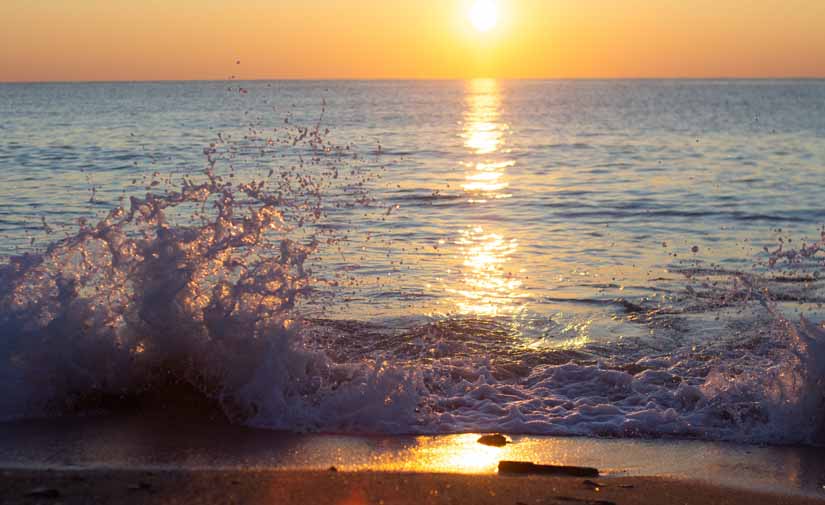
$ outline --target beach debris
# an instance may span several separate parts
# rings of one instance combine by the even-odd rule
[[[39,498],[56,499],[62,496],[61,495],[60,491],[54,488],[40,487],[31,490],[25,495],[26,497]]]
[[[582,499],[573,497],[561,496],[557,496],[553,499],[564,502],[578,503],[586,505],[616,505],[616,503],[611,501],[603,500],[596,500]]]
[[[489,435],[484,435],[479,438],[477,442],[484,445],[496,447],[502,447],[506,445],[508,441],[504,435],[498,434],[491,434]]]
[[[500,474],[527,474],[550,475],[580,477],[598,477],[599,473],[598,469],[589,467],[567,466],[557,465],[541,465],[530,462],[501,460],[499,463],[498,468]]]

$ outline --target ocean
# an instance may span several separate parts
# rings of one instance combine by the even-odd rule
[[[599,80],[525,81],[310,81],[0,84],[0,382],[0,420],[23,419],[97,411],[176,381],[194,388],[236,424],[281,430],[353,434],[437,434],[500,431],[514,434],[719,440],[749,443],[821,445],[825,440],[825,204],[825,80]]]

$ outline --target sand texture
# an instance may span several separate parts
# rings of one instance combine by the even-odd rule
[[[370,472],[232,471],[209,470],[197,471],[80,470],[75,471],[7,470],[0,472],[0,504],[60,503],[65,504],[302,504],[358,505],[363,504],[440,504],[551,505],[744,504],[824,504],[825,498],[766,494],[717,486],[695,481],[637,477],[591,479],[531,476],[515,477],[491,475],[476,476],[452,474],[419,474]]]

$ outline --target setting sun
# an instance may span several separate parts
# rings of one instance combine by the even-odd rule
[[[498,17],[497,8],[493,0],[478,0],[471,9],[470,14],[470,18],[471,22],[476,29],[482,32],[488,31],[496,26]]]

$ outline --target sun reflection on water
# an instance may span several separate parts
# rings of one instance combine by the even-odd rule
[[[468,173],[465,178],[467,182],[463,183],[463,189],[468,192],[477,192],[484,193],[488,196],[498,199],[503,198],[508,198],[512,195],[499,193],[510,185],[505,180],[505,169],[516,164],[512,161],[503,161],[505,162],[484,163],[480,162],[473,165],[474,172]]]
[[[385,458],[380,458],[371,462],[371,468],[387,471],[401,471],[480,474],[496,472],[499,461],[504,460],[542,461],[547,464],[561,464],[562,460],[555,455],[554,447],[558,444],[552,439],[521,440],[517,443],[509,443],[503,447],[492,447],[478,443],[480,433],[470,433],[432,437],[417,437],[414,444]]]
[[[460,313],[484,316],[494,316],[514,312],[518,307],[518,299],[524,296],[518,291],[522,284],[516,273],[506,270],[511,258],[518,248],[518,242],[514,239],[506,239],[500,234],[487,232],[479,226],[463,232],[457,243],[463,262],[463,287],[447,290],[456,297],[456,304]]]
[[[512,196],[501,192],[510,185],[506,180],[506,169],[515,165],[514,160],[500,159],[509,129],[508,125],[500,121],[501,111],[501,101],[497,80],[481,79],[468,82],[467,108],[462,135],[465,146],[474,158],[463,163],[468,171],[463,189],[470,194],[471,201],[482,201],[487,198],[506,198]]]
[[[441,440],[436,439],[427,441],[415,447],[414,452],[417,460],[425,462],[428,466],[435,467],[442,471],[466,473],[477,473],[488,472],[495,468],[504,451],[499,448],[483,445],[478,443],[479,434],[464,434]]]
[[[485,155],[497,152],[501,147],[507,126],[498,122],[500,115],[500,98],[496,80],[474,80],[469,83],[467,102],[468,106],[465,116],[465,130],[462,135],[465,140],[465,146],[472,150],[476,155]]]
[[[519,244],[517,239],[508,237],[488,225],[478,223],[468,227],[454,240],[461,263],[461,285],[446,288],[460,314],[492,317],[518,313],[522,307],[522,282],[519,278],[522,271],[513,267],[513,256],[518,252]],[[461,164],[467,171],[463,188],[471,204],[489,207],[497,201],[512,197],[506,191],[509,186],[507,170],[515,165],[515,161],[508,158],[508,152],[505,148],[509,126],[501,120],[501,97],[498,81],[483,79],[468,82],[465,120],[461,135],[468,152],[467,159]]]

